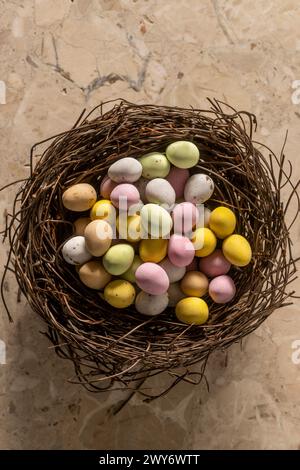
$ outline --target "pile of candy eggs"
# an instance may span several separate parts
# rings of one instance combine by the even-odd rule
[[[67,210],[82,214],[74,223],[74,235],[65,242],[62,249],[62,255],[67,263],[75,265],[81,282],[91,289],[98,290],[105,301],[119,310],[134,304],[138,314],[152,316],[160,314],[168,307],[175,307],[175,315],[181,323],[202,325],[209,319],[209,309],[206,299],[210,297],[214,303],[224,304],[233,300],[237,289],[229,272],[236,267],[244,267],[250,263],[252,255],[250,244],[242,235],[234,233],[236,228],[236,217],[233,211],[224,204],[211,210],[204,205],[213,195],[214,183],[209,175],[189,170],[198,164],[200,153],[196,145],[188,141],[177,141],[170,144],[163,153],[153,152],[136,159],[128,156],[113,163],[100,183],[99,198],[96,190],[90,183],[79,183],[69,187],[63,192],[62,203]]]

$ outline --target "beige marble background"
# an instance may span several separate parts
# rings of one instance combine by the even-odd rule
[[[158,104],[204,106],[206,97],[215,97],[257,114],[259,121],[257,137],[279,152],[287,129],[289,133],[286,152],[293,164],[295,180],[300,177],[299,152],[300,122],[300,66],[300,6],[298,0],[125,0],[0,0],[0,79],[6,84],[6,101],[0,81],[0,125],[1,185],[27,175],[28,151],[32,143],[70,127],[85,106],[89,109],[103,100],[121,97],[140,103],[153,102]],[[23,301],[17,303],[15,280],[10,276],[5,286],[15,322],[9,325],[1,304],[0,339],[6,343],[7,365],[0,365],[0,449],[103,449],[110,448],[183,449],[300,449],[300,363],[300,356],[292,347],[300,337],[300,301],[278,311],[241,345],[235,345],[225,353],[219,353],[210,359],[207,371],[210,391],[203,385],[197,388],[181,385],[160,401],[147,405],[136,398],[116,417],[111,416],[112,406],[120,399],[119,395],[92,395],[66,381],[73,373],[72,366],[57,358],[40,332],[44,327]],[[5,210],[11,205],[14,192],[12,188],[0,196],[1,224]],[[295,255],[300,255],[300,226],[298,221],[293,231]],[[5,244],[1,249],[1,266],[8,250]]]

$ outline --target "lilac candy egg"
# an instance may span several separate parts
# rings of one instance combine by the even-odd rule
[[[183,169],[175,167],[172,167],[169,173],[166,178],[166,179],[171,185],[175,191],[176,197],[176,199],[181,198],[183,197],[185,185],[189,177],[189,172],[187,169]]]
[[[131,184],[124,183],[118,185],[113,189],[111,193],[110,198],[112,202],[115,207],[125,209],[133,205],[138,203],[140,201],[140,197],[139,192],[135,186]]]
[[[149,294],[156,295],[161,295],[167,292],[169,285],[169,279],[167,274],[164,269],[160,266],[151,262],[147,262],[140,265],[135,272],[136,283],[140,289]]]
[[[178,234],[183,235],[191,234],[193,228],[198,222],[199,217],[199,213],[195,205],[189,202],[183,202],[176,205],[172,213],[174,233]]]
[[[168,256],[171,262],[176,266],[182,267],[190,264],[193,259],[195,254],[195,250],[193,245],[190,239],[184,236],[173,234],[170,238],[168,248]]]
[[[110,199],[110,196],[112,191],[117,185],[117,183],[113,181],[106,175],[103,179],[100,184],[100,192],[101,196],[105,199]]]
[[[221,250],[217,248],[213,253],[206,257],[200,258],[199,265],[199,270],[205,274],[209,277],[214,277],[222,275],[227,274],[230,269],[231,265],[229,261],[225,258]]]
[[[226,275],[222,275],[212,279],[209,285],[209,294],[212,299],[215,303],[222,304],[226,303],[231,301],[235,295],[236,289],[234,282],[230,276]]]

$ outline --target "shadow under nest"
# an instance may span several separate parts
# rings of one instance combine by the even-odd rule
[[[295,277],[296,269],[292,254],[289,231],[297,216],[299,207],[298,183],[293,185],[291,164],[285,162],[283,150],[278,158],[270,149],[253,141],[253,132],[256,126],[255,116],[247,112],[238,112],[229,106],[216,100],[210,101],[210,108],[205,110],[149,105],[138,105],[118,100],[101,104],[85,117],[83,113],[72,129],[37,144],[32,149],[30,159],[30,175],[22,184],[17,193],[12,212],[8,217],[4,237],[9,239],[10,251],[2,282],[2,297],[11,321],[11,316],[5,300],[4,281],[8,271],[14,271],[20,288],[32,308],[48,325],[47,335],[59,356],[70,359],[74,363],[76,375],[71,381],[82,383],[90,391],[105,391],[113,386],[135,391],[147,377],[166,371],[174,378],[171,387],[155,394],[140,388],[139,392],[149,401],[165,393],[180,380],[198,384],[203,377],[206,361],[212,351],[226,348],[254,330],[277,308],[291,303],[294,292],[288,287]],[[137,313],[133,307],[118,311],[103,301],[98,293],[84,286],[79,279],[74,267],[66,264],[61,255],[62,244],[72,233],[73,215],[62,206],[61,199],[62,193],[69,185],[80,182],[88,182],[99,188],[101,179],[114,161],[127,156],[137,158],[151,151],[164,151],[167,145],[176,140],[192,140],[200,150],[200,160],[195,169],[211,176],[215,184],[215,191],[211,199],[212,207],[222,204],[233,209],[237,217],[237,232],[245,236],[253,249],[253,261],[245,268],[232,268],[230,272],[237,286],[236,297],[227,305],[217,305],[207,298],[210,314],[208,322],[201,326],[178,323],[172,307],[155,317],[147,318]],[[288,227],[285,217],[293,197],[297,202],[295,216]],[[289,186],[289,196],[285,204],[281,201],[281,193],[284,186]],[[189,369],[195,363],[203,364],[198,374]],[[47,147],[41,155],[36,155],[38,148],[47,142]]]

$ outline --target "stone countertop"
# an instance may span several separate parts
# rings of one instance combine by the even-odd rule
[[[29,148],[34,143],[70,127],[84,108],[90,109],[101,101],[122,97],[135,102],[185,106],[206,107],[206,97],[216,97],[242,110],[249,110],[258,116],[257,138],[279,153],[287,130],[286,154],[293,164],[295,181],[300,177],[299,152],[300,124],[300,6],[298,0],[256,0],[255,5],[249,0],[42,0],[0,0],[1,15],[0,22],[0,92],[1,186],[9,181],[26,177]],[[291,449],[300,449],[300,353],[300,332],[299,299],[292,306],[279,309],[254,333],[229,349],[210,358],[207,370],[209,394],[204,383],[195,388],[182,383],[165,397],[148,405],[135,398],[115,417],[111,417],[111,408],[121,397],[113,394],[95,395],[65,381],[74,373],[71,365],[57,358],[46,339],[39,333],[44,327],[22,299],[18,304],[16,283],[10,275],[5,285],[15,324],[9,324],[1,304],[0,339],[6,343],[7,365],[0,365],[0,449],[11,449]],[[1,226],[4,212],[10,207],[15,191],[13,187],[0,196]],[[300,227],[298,222],[293,228],[294,250],[296,256],[300,254]],[[8,247],[1,247],[1,266],[5,261]],[[293,288],[300,288],[298,280]]]

